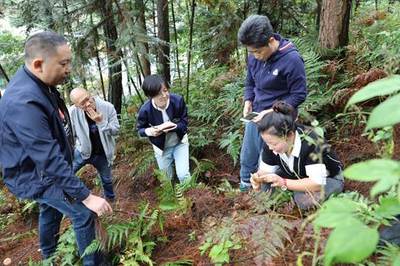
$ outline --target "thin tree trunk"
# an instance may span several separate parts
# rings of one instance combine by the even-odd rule
[[[98,48],[96,44],[96,50],[95,52],[96,56],[97,66],[99,73],[100,80],[101,84],[101,88],[104,100],[107,100],[106,92],[105,89],[104,80],[101,67],[101,60],[99,54]]]
[[[153,30],[153,37],[156,38],[157,38],[157,31],[156,14],[156,6],[155,1],[157,0],[152,0],[152,12]],[[155,48],[155,45],[152,45],[150,49],[152,54],[154,54],[156,58],[156,62],[160,62],[159,61],[158,55],[157,48]],[[160,65],[156,64],[157,72],[159,71],[159,66]]]
[[[151,66],[150,62],[148,58],[149,54],[149,49],[147,41],[138,41],[138,46],[141,54],[140,59],[141,65],[143,69],[143,75],[146,76],[151,74]],[[138,17],[137,24],[139,28],[139,29],[143,35],[147,35],[147,32],[145,20],[145,6],[143,0],[136,0],[135,3],[136,10],[139,12]]]
[[[4,69],[0,63],[0,70],[3,77],[4,75],[4,77],[6,80],[8,84],[9,80],[9,79]],[[2,96],[1,91],[0,90],[0,100]]]
[[[178,75],[179,83],[181,83],[181,77],[179,61],[178,41],[176,26],[175,14],[174,7],[174,3],[173,5],[174,0],[171,0],[171,10],[173,22],[174,35],[175,45],[176,45],[175,50],[175,54],[176,66]]]
[[[189,40],[188,59],[187,73],[186,92],[186,102],[189,103],[189,88],[190,74],[191,56],[192,45],[193,35],[193,29],[195,10],[195,0],[192,0],[191,4],[191,13],[189,27]]]
[[[51,2],[47,1],[43,4],[45,5],[44,8],[45,9],[44,11],[47,24],[47,27],[52,30],[55,31],[55,24],[51,7],[49,6]]]
[[[361,0],[355,0],[355,7],[354,11],[355,13],[360,5],[361,1]],[[390,5],[390,0],[389,3]]]
[[[99,41],[98,31],[96,27],[94,30],[94,43],[95,53],[97,64],[97,68],[98,68],[101,86],[103,97],[104,100],[107,100],[105,89],[104,80],[101,67],[101,61],[98,48],[98,39]],[[90,15],[90,19],[92,27],[93,25],[93,18],[91,13]]]
[[[130,74],[127,61],[126,60],[126,59],[123,60],[124,64],[125,68],[126,68],[128,80],[129,81],[128,84],[130,92],[130,95],[132,95],[130,86],[129,85],[130,82],[133,86],[135,90],[136,94],[139,98],[142,104],[144,103],[144,101],[133,79]]]
[[[135,36],[135,30],[132,30],[132,27],[131,29],[130,25],[135,25],[136,23],[136,21],[132,21],[130,18],[130,16],[128,17],[129,18],[125,17],[122,10],[119,5],[118,0],[115,0],[115,3],[118,11],[121,17],[121,20],[124,20],[127,18],[129,25],[126,25],[128,28],[132,36]],[[138,54],[139,53],[135,53],[135,64],[139,66],[140,72],[141,75],[145,76],[145,74],[144,70],[142,66],[141,60]],[[131,42],[129,46],[133,46],[131,50],[133,51],[137,50],[135,43],[132,39]]]
[[[2,66],[0,62],[0,70],[2,74],[5,78],[8,84],[9,81],[9,78],[5,70]]]
[[[319,30],[320,25],[321,11],[322,4],[322,0],[316,0],[317,4],[316,17],[316,30]]]
[[[161,69],[161,73],[167,83],[170,84],[170,49],[169,45],[170,39],[169,29],[169,25],[168,0],[158,0],[157,7],[158,37],[162,42],[159,48],[159,61]]]
[[[121,60],[123,57],[122,51],[116,47],[116,43],[118,39],[118,35],[116,26],[113,19],[112,0],[106,0],[100,4],[100,9],[102,13],[102,16],[108,18],[103,25],[106,40],[107,54],[109,73],[109,100],[114,106],[118,114],[122,113],[121,112],[122,106],[122,96],[123,92],[122,81],[122,73]]]
[[[124,56],[123,61],[126,71],[128,82],[127,81],[129,95],[132,96],[132,92],[130,84],[130,75],[128,66],[127,62],[126,57],[125,58]],[[125,56],[127,56],[125,55],[127,54],[125,50],[124,52]]]
[[[76,48],[76,42],[72,35],[72,23],[70,22],[69,15],[68,4],[67,6],[66,0],[63,0],[63,8],[64,16],[66,19],[66,25],[67,29],[71,35],[72,36],[72,40],[71,45],[73,50],[79,50],[77,49]],[[69,95],[73,88],[73,86],[72,82],[70,78],[69,77],[66,83],[66,94],[68,97],[65,98],[69,100]],[[79,56],[79,52],[76,60],[78,61],[80,60]],[[78,74],[80,73],[78,70]]]
[[[257,14],[261,15],[262,14],[263,0],[259,0],[258,3],[258,9]]]
[[[139,68],[138,67],[136,63],[135,65],[136,71],[139,82],[139,85],[142,86],[142,78],[141,77]]]

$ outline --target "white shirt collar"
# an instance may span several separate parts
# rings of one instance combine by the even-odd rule
[[[160,112],[166,111],[169,106],[170,100],[169,98],[168,98],[166,106],[164,109],[159,108],[155,103],[153,99],[151,99],[151,102],[154,108],[157,110],[162,111]]]
[[[301,148],[301,139],[299,134],[296,129],[295,133],[295,137],[294,144],[291,154],[291,155],[298,158],[300,154]]]

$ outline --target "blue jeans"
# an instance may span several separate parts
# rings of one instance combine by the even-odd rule
[[[178,143],[177,145],[170,147],[165,148],[162,155],[156,154],[155,155],[159,169],[166,172],[168,177],[172,178],[173,174],[173,162],[175,162],[175,168],[178,179],[182,183],[186,178],[190,177],[189,166],[189,143]]]
[[[91,155],[91,157],[85,160],[82,157],[81,153],[77,150],[76,149],[74,153],[73,170],[74,174],[81,169],[84,165],[88,164],[92,164],[97,170],[99,174],[101,179],[105,197],[110,200],[114,200],[115,196],[113,189],[112,179],[111,166],[109,166],[107,159],[104,155]]]
[[[66,216],[71,220],[75,234],[79,252],[82,255],[85,249],[95,238],[95,214],[80,202],[70,203],[66,198],[62,199],[52,198],[43,198],[34,199],[40,204],[39,225],[39,233],[41,253],[44,258],[48,258],[55,252],[59,235],[60,224],[64,214]],[[102,258],[100,255],[95,253],[95,254],[88,255],[83,258],[83,265],[87,266],[100,265]]]
[[[240,160],[240,182],[242,187],[251,187],[250,178],[250,174],[255,172],[258,170],[260,155],[265,144],[264,143],[258,131],[256,123],[251,122],[247,122],[245,126],[245,130],[241,149]]]

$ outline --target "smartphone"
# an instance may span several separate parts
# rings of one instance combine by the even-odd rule
[[[159,126],[157,127],[164,132],[171,130],[175,128],[176,128],[177,125],[175,124],[171,124],[163,127]]]
[[[257,112],[251,112],[249,113],[244,117],[243,116],[240,120],[246,123],[249,122],[257,116],[260,114]]]

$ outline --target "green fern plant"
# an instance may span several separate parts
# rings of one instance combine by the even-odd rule
[[[91,245],[87,247],[84,254],[90,254],[102,250],[110,251],[119,247],[120,248],[119,257],[119,262],[125,265],[140,265],[144,263],[148,265],[153,265],[153,261],[151,259],[151,254],[156,244],[151,238],[150,231],[158,221],[158,223],[161,229],[163,228],[162,223],[163,219],[158,210],[149,211],[149,203],[148,203],[141,207],[140,213],[130,221],[126,223],[121,223],[108,225],[106,230],[107,232],[107,238],[93,241]]]
[[[377,252],[381,255],[378,259],[378,261],[377,266],[385,266],[387,265],[400,266],[400,248],[399,246],[388,243],[383,247],[379,248]]]
[[[71,265],[76,266],[81,264],[81,260],[78,252],[78,248],[76,244],[76,239],[74,231],[71,225],[61,236],[60,236],[57,247],[56,251],[52,257],[44,261],[43,265],[51,265],[54,261],[57,265],[64,266]]]
[[[163,263],[162,266],[188,266],[193,265],[193,261],[191,261],[193,260],[183,259],[181,260],[170,262]]]
[[[279,256],[280,250],[284,249],[286,241],[290,241],[290,237],[288,233],[292,226],[286,219],[273,212],[272,212],[267,215],[257,215],[246,218],[241,221],[238,226],[237,231],[241,238],[248,243],[248,249],[252,251],[252,255],[254,255],[253,261],[256,265],[260,265],[267,261],[268,261],[275,257]]]
[[[235,166],[237,164],[239,157],[240,153],[241,145],[242,134],[238,130],[233,132],[225,133],[221,139],[219,145],[220,148],[224,149],[226,148],[228,154],[232,157]]]
[[[199,160],[193,156],[191,156],[190,159],[195,165],[193,170],[192,171],[192,181],[195,185],[197,182],[197,180],[207,172],[213,170],[215,170],[215,164],[211,160],[205,159],[201,159]]]
[[[200,247],[202,256],[207,252],[213,263],[229,263],[230,260],[229,255],[230,250],[241,248],[242,243],[246,243],[246,249],[252,251],[248,258],[253,258],[255,264],[260,265],[272,258],[279,255],[279,251],[284,248],[285,241],[290,240],[288,232],[292,227],[288,221],[272,211],[264,215],[254,215],[250,216],[244,212],[240,213],[234,218],[225,218],[221,221],[205,235],[205,240]]]
[[[229,263],[230,261],[229,251],[233,249],[239,249],[241,246],[240,241],[233,235],[234,231],[234,223],[232,219],[225,219],[221,224],[221,225],[207,233],[205,237],[205,241],[203,243],[199,248],[201,256],[207,252],[212,262],[217,265],[221,265],[224,263]]]
[[[291,199],[292,192],[288,191],[276,190],[273,191],[271,190],[264,192],[250,192],[249,195],[251,200],[250,202],[251,206],[251,210],[255,212],[256,213],[265,213],[270,211],[274,211],[280,207],[285,203],[290,201]]]
[[[190,204],[189,200],[184,197],[184,193],[187,189],[191,187],[191,179],[189,179],[185,182],[181,184],[177,184],[174,186],[171,179],[167,175],[166,173],[156,169],[155,174],[157,178],[160,182],[159,188],[157,188],[157,192],[160,203],[159,204],[159,209],[166,211],[178,210],[183,212],[187,212],[186,211]]]

